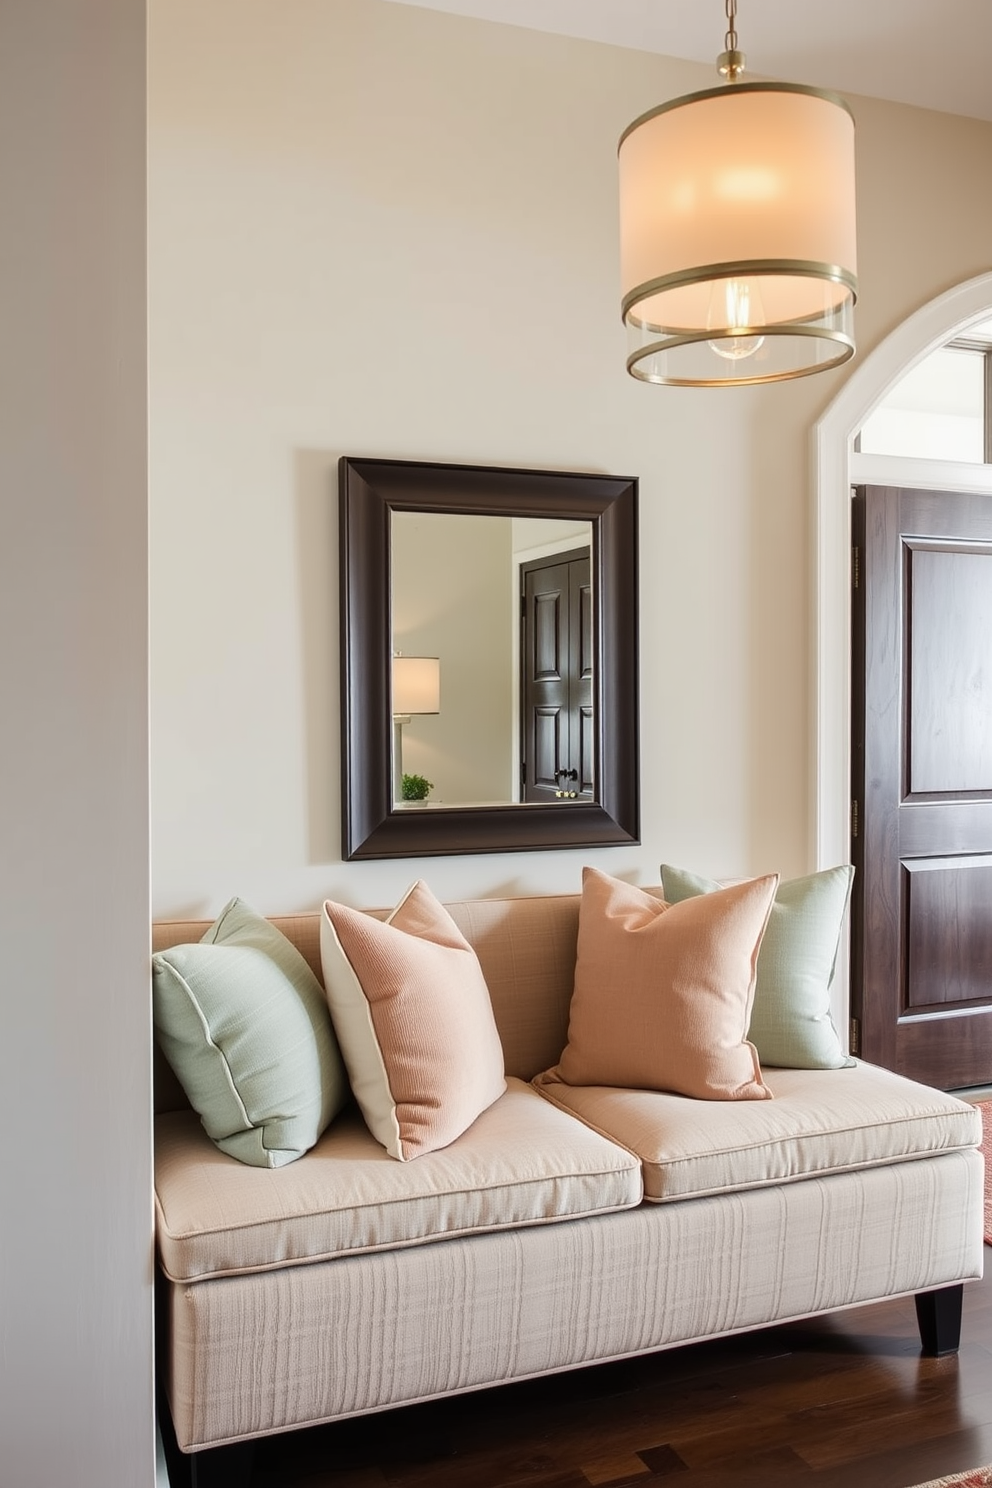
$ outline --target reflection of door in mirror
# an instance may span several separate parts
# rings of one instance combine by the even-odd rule
[[[390,513],[391,637],[393,654],[439,658],[441,710],[434,716],[414,716],[394,733],[394,750],[402,753],[394,763],[394,778],[417,773],[433,783],[429,804],[435,807],[516,803],[524,799],[548,800],[547,794],[522,798],[520,663],[521,574],[525,565],[566,549],[591,546],[590,522],[396,510]]]
[[[592,799],[594,774],[593,681],[593,623],[590,551],[585,548],[522,564],[522,624],[523,800],[547,802]]]

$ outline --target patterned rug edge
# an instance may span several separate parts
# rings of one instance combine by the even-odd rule
[[[992,1466],[973,1469],[957,1474],[934,1479],[922,1484],[916,1485],[916,1488],[987,1488],[987,1485],[992,1485]]]

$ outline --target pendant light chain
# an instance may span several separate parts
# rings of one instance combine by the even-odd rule
[[[737,82],[745,71],[746,65],[746,57],[738,48],[738,39],[736,27],[737,0],[725,0],[725,9],[728,28],[725,34],[725,50],[716,61],[719,73],[731,83]]]
[[[729,52],[737,51],[737,34],[735,24],[737,9],[737,0],[726,0],[726,15],[728,23],[728,29],[725,36],[725,49]]]

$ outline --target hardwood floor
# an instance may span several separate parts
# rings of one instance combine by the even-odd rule
[[[985,1280],[966,1286],[961,1352],[944,1360],[921,1358],[912,1297],[737,1337],[266,1439],[256,1446],[251,1488],[633,1488],[671,1481],[672,1488],[904,1488],[933,1477],[992,1462],[992,1267]]]

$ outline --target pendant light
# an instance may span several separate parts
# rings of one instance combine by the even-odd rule
[[[627,371],[642,381],[679,386],[729,386],[786,380],[840,365],[854,355],[853,310],[857,292],[855,214],[854,120],[845,101],[834,93],[787,83],[741,83],[746,57],[737,49],[736,0],[726,0],[727,34],[717,65],[726,85],[674,99],[637,118],[624,132],[619,143],[622,310],[628,333]]]

